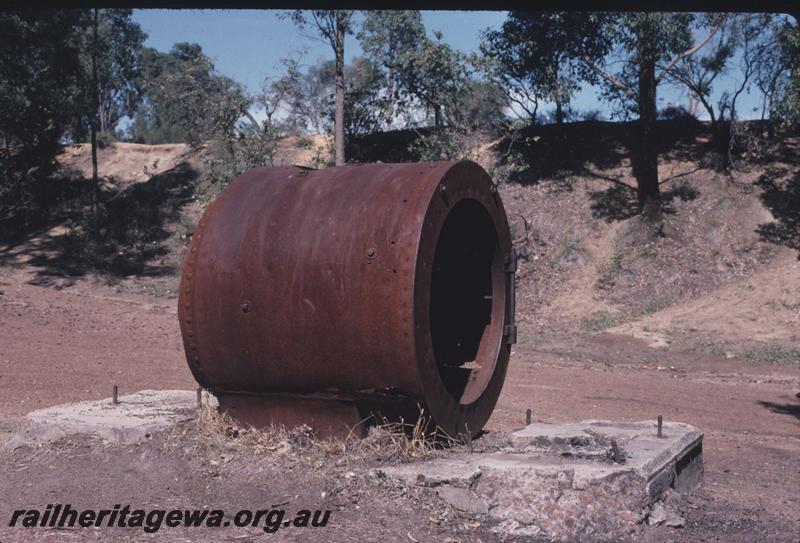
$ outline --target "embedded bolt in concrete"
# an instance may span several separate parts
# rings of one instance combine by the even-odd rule
[[[189,411],[196,406],[196,395],[194,390],[145,390],[126,394],[123,402],[120,394],[118,404],[109,409],[109,398],[54,406],[29,413],[19,433],[9,442],[0,444],[0,451],[7,446],[12,450],[22,444],[32,445],[67,438],[72,439],[78,436],[93,435],[107,442],[129,444],[142,442],[178,423],[189,421],[195,418]],[[211,408],[218,406],[214,395],[204,395],[204,404]]]
[[[662,415],[658,415],[657,420],[657,437],[659,438],[663,438],[662,426],[663,424],[663,419]]]
[[[591,532],[593,541],[619,541],[629,539],[640,524],[643,512],[651,514],[650,507],[664,498],[692,491],[701,483],[703,474],[702,433],[688,425],[670,421],[665,423],[664,439],[653,441],[653,424],[651,420],[632,423],[617,423],[596,420],[562,424],[534,423],[509,435],[507,449],[444,457],[371,469],[370,474],[379,480],[396,481],[409,487],[421,485],[434,489],[439,497],[456,509],[472,514],[486,514],[497,522],[498,541],[504,534],[527,540],[533,532],[538,540],[559,541],[582,541]],[[620,449],[621,463],[611,463],[611,439],[626,446],[624,452]],[[575,452],[576,446],[586,455],[562,454]],[[564,488],[564,480],[579,482]],[[583,507],[581,503],[592,503],[592,508]],[[521,500],[520,496],[531,496],[532,500]]]
[[[532,420],[532,411],[530,408],[526,410],[526,425],[530,425]]]
[[[613,459],[615,463],[621,463],[622,460],[621,453],[616,440],[612,438],[611,443],[612,450],[613,458]]]
[[[118,386],[115,384],[112,389],[112,404],[119,404],[118,395]]]

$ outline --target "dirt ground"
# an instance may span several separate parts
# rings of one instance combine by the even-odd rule
[[[517,181],[500,187],[521,259],[518,275],[519,343],[515,346],[503,392],[481,442],[488,442],[523,424],[528,407],[537,421],[552,422],[597,419],[628,421],[663,418],[693,424],[704,432],[705,482],[683,505],[684,528],[643,527],[636,541],[800,542],[800,262],[797,256],[800,141],[787,142],[774,159],[728,176],[702,168],[699,146],[677,147],[663,156],[660,170],[667,207],[663,236],[643,237],[629,200],[614,187],[631,182],[627,158],[592,140],[591,152],[576,171],[553,170],[548,163],[511,171]],[[159,540],[178,541],[314,541],[497,542],[491,526],[453,510],[429,491],[396,487],[367,480],[364,469],[388,460],[375,454],[357,455],[301,445],[248,446],[235,438],[211,437],[204,426],[191,421],[140,446],[108,446],[91,441],[63,442],[52,447],[0,452],[0,541]],[[201,171],[202,155],[183,146],[140,146],[122,144],[101,153],[109,196],[137,184],[152,191],[125,191],[130,201],[146,208],[153,197],[170,204],[136,256],[153,255],[142,273],[105,273],[65,266],[68,228],[58,222],[0,249],[0,444],[8,442],[30,410],[68,402],[109,397],[115,383],[122,394],[148,388],[196,388],[183,354],[174,296],[180,260],[202,206],[191,190],[198,182],[180,167],[187,161]],[[125,504],[144,508],[331,509],[331,522],[326,528],[281,530],[273,534],[243,529],[163,529],[156,534],[119,530],[30,530],[5,528],[12,510],[67,502],[86,509]],[[69,149],[60,160],[71,169],[87,169],[87,149]],[[298,151],[283,163],[312,160]]]
[[[543,340],[529,329],[515,350],[503,394],[488,427],[489,435],[521,426],[526,408],[532,408],[537,421],[563,421],[585,419],[641,420],[658,416],[694,424],[705,432],[706,483],[685,505],[685,529],[647,528],[640,536],[647,541],[798,541],[800,534],[800,405],[794,395],[800,390],[800,371],[794,366],[749,362],[677,348],[653,348],[646,340],[619,333],[552,334]],[[496,536],[474,520],[449,510],[432,495],[413,496],[362,482],[357,489],[331,494],[346,467],[315,466],[265,454],[262,461],[238,460],[219,466],[220,448],[207,444],[180,449],[156,440],[142,446],[105,446],[89,443],[66,443],[51,449],[4,453],[0,467],[4,498],[0,517],[9,519],[11,510],[62,501],[85,507],[130,503],[142,506],[248,508],[285,503],[334,511],[331,526],[317,531],[294,529],[270,535],[230,530],[212,534],[177,530],[163,531],[155,535],[172,540],[240,540],[244,538],[298,541],[354,541],[375,536],[387,541],[492,541]],[[61,289],[27,284],[31,275],[23,269],[6,269],[0,287],[0,328],[3,342],[0,357],[0,414],[4,440],[10,437],[27,411],[49,405],[108,396],[114,383],[124,392],[148,388],[191,388],[195,385],[184,361],[174,301],[116,292],[113,288],[84,282]],[[1,541],[83,539],[86,531],[15,530],[0,536]],[[89,534],[99,539],[136,540],[142,536],[119,530],[108,532],[97,529]]]

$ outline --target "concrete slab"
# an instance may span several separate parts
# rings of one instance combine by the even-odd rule
[[[496,530],[507,535],[536,536],[559,541],[583,540],[608,541],[630,538],[672,488],[682,493],[694,489],[702,481],[702,433],[690,425],[674,422],[664,422],[662,438],[656,437],[656,421],[627,423],[590,420],[568,424],[533,424],[510,435],[506,446],[492,452],[459,454],[448,457],[373,470],[373,476],[397,480],[408,485],[436,486],[438,494],[456,508],[472,513],[479,513],[485,508],[489,516],[499,520]],[[622,458],[620,462],[613,461],[612,440],[616,442]],[[663,516],[663,503],[655,512]]]
[[[119,404],[113,404],[111,398],[60,405],[31,412],[26,417],[20,432],[6,444],[6,448],[36,445],[78,435],[92,435],[109,442],[128,444],[141,442],[179,422],[190,419],[195,415],[197,407],[197,393],[193,390],[143,390],[132,394],[119,396]],[[203,402],[216,405],[216,398],[203,391]]]

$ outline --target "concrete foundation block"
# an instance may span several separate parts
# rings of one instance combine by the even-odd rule
[[[128,444],[141,442],[179,422],[191,419],[197,412],[197,392],[193,390],[143,390],[132,394],[120,396],[116,405],[110,399],[87,401],[51,407],[31,412],[27,415],[21,431],[5,445],[8,449],[23,446],[32,446],[80,435],[91,435],[109,442]],[[216,406],[216,398],[203,392],[203,403],[210,402]]]
[[[481,515],[485,503],[486,514],[498,521],[495,532],[514,536],[538,536],[559,541],[583,540],[608,541],[630,538],[668,491],[688,492],[701,483],[703,471],[702,452],[702,434],[690,425],[674,422],[664,422],[662,437],[657,437],[655,421],[627,423],[590,420],[568,424],[533,424],[511,434],[507,446],[491,452],[458,454],[448,457],[373,470],[376,476],[399,480],[406,484],[436,487],[439,496],[455,508]],[[616,442],[621,458],[619,462],[614,462],[611,441]],[[676,520],[667,525],[678,525]]]

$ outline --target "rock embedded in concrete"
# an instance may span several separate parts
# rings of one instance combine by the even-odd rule
[[[120,396],[116,405],[109,399],[80,402],[55,406],[31,412],[26,417],[22,429],[5,447],[13,449],[22,446],[33,446],[75,436],[88,435],[100,438],[107,442],[130,444],[141,442],[179,422],[194,418],[197,410],[197,393],[193,390],[143,390],[132,394]],[[216,400],[213,396],[203,393],[204,402],[210,402],[216,405]]]
[[[470,489],[447,486],[442,486],[437,489],[438,495],[445,501],[462,511],[475,514],[488,514],[488,506],[487,502]]]
[[[686,493],[696,487],[702,479],[702,433],[687,424],[664,422],[662,438],[656,437],[656,422],[616,423],[590,420],[577,423],[556,425],[535,423],[511,434],[506,447],[488,453],[459,453],[448,457],[373,470],[378,474],[407,484],[435,487],[440,497],[456,508],[474,514],[482,514],[484,503],[488,514],[499,521],[495,528],[498,533],[516,536],[536,536],[559,541],[579,540],[608,541],[630,538],[647,518],[655,513],[659,524],[682,526],[682,519],[670,509],[650,511],[672,488]],[[615,440],[622,453],[622,463],[614,463],[611,453],[611,440]]]

